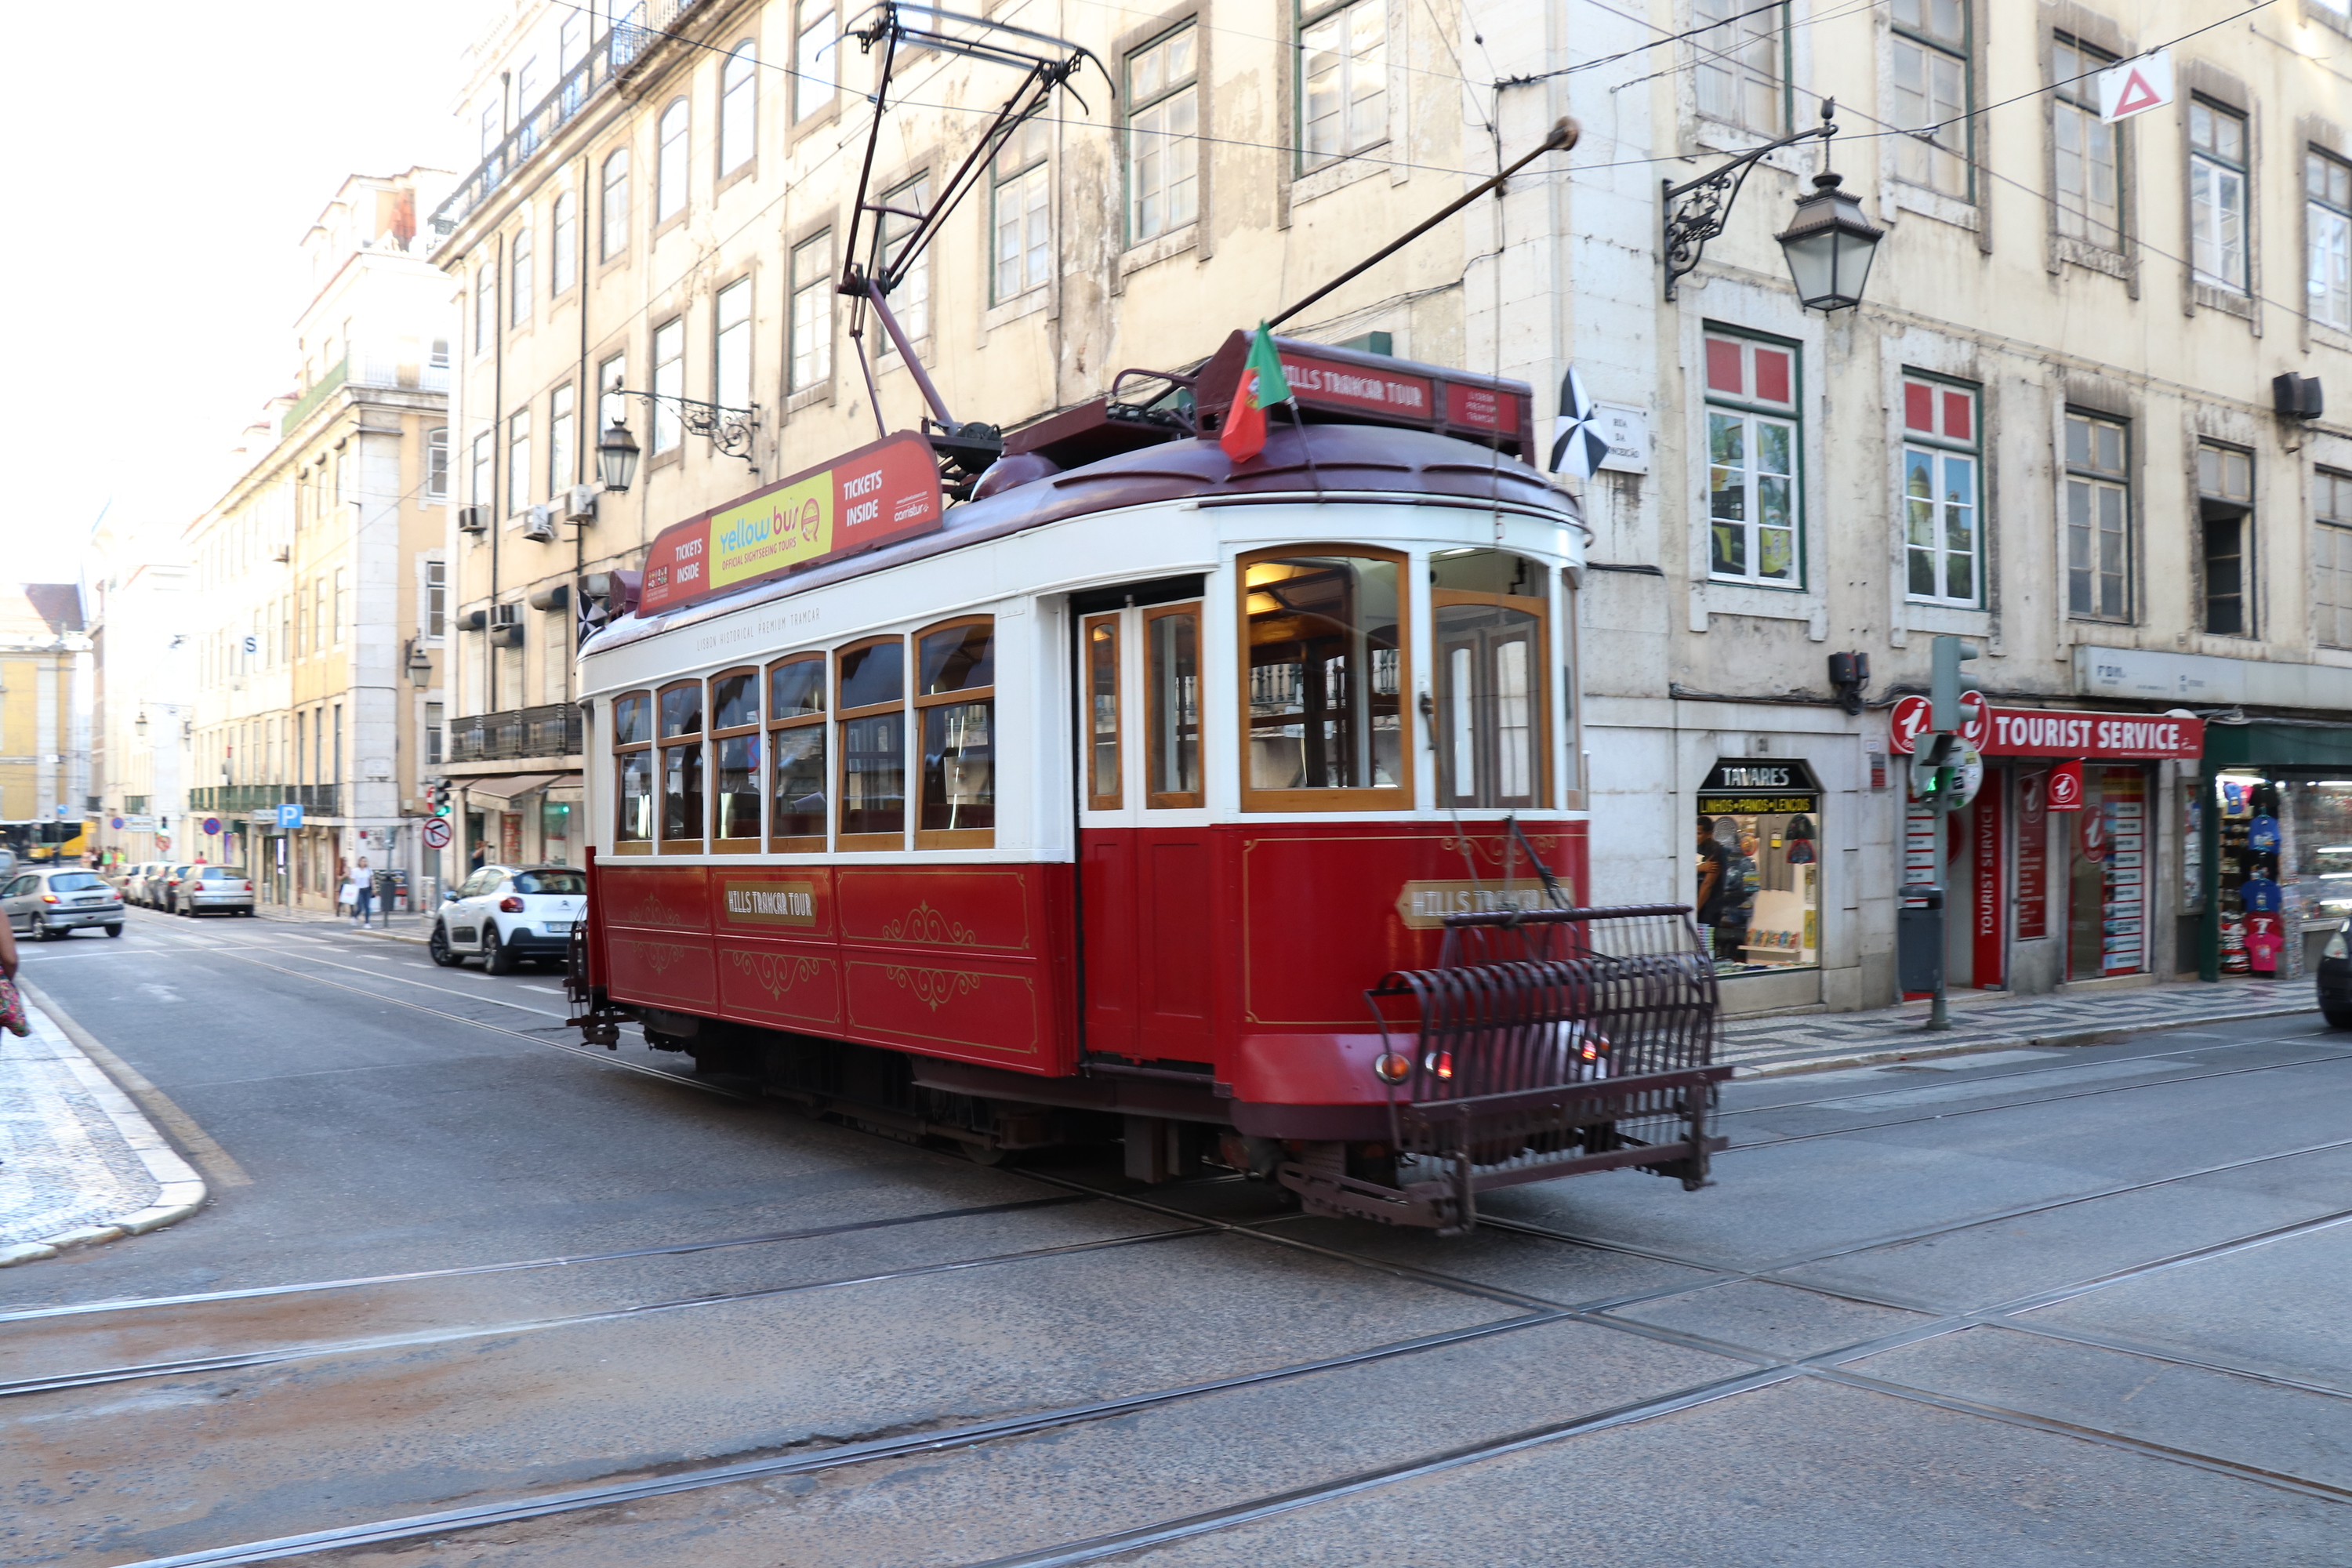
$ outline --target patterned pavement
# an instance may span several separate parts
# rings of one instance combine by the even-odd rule
[[[53,1256],[57,1247],[110,1239],[177,1219],[203,1199],[205,1184],[117,1086],[36,1005],[28,1009],[35,1033],[25,1038],[0,1033],[0,1264]]]
[[[2110,1034],[2313,1011],[2315,1007],[2311,981],[2287,982],[2166,983],[2132,989],[2008,998],[1969,997],[1950,1009],[1951,1029],[1931,1035],[1923,1029],[1928,1004],[1918,1002],[1869,1012],[1775,1016],[1728,1021],[1723,1027],[1716,1059],[1738,1064],[1741,1076],[1872,1060],[2021,1046],[2085,1044]]]

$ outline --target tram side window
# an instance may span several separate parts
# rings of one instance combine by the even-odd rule
[[[659,692],[658,714],[661,779],[660,847],[663,853],[699,853],[703,847],[705,815],[705,760],[702,682],[698,679],[667,686]]]
[[[1145,626],[1148,691],[1147,805],[1155,808],[1199,808],[1203,803],[1200,748],[1200,605],[1196,602],[1145,611]]]
[[[836,713],[840,738],[840,811],[838,847],[845,849],[903,848],[905,829],[904,638],[894,636],[851,646],[837,651]]]
[[[725,672],[711,679],[709,696],[713,778],[711,837],[714,853],[754,853],[761,848],[761,795],[759,679],[757,672],[748,668]]]
[[[1120,615],[1114,613],[1087,617],[1082,626],[1087,688],[1088,809],[1118,810],[1122,805],[1119,696]]]
[[[825,847],[828,779],[826,766],[826,662],[822,653],[782,660],[769,668],[768,710],[771,780],[770,850],[781,853],[822,851]]]
[[[1246,558],[1242,564],[1247,703],[1244,810],[1370,810],[1408,808],[1412,798],[1402,699],[1405,623],[1402,562],[1391,554],[1329,550]]]
[[[1544,804],[1547,712],[1541,677],[1545,666],[1548,574],[1541,565],[1507,552],[1482,549],[1441,552],[1430,562],[1437,653],[1435,664],[1436,740],[1441,805],[1454,808],[1529,808]]]
[[[613,743],[615,755],[617,815],[614,838],[617,852],[642,853],[648,851],[653,835],[653,701],[650,692],[639,691],[618,696],[613,703]]]
[[[923,774],[918,847],[930,848],[987,847],[993,843],[993,619],[982,616],[918,633],[919,714]]]

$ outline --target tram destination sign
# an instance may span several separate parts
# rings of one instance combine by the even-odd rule
[[[1527,384],[1397,359],[1388,355],[1278,336],[1275,340],[1285,376],[1297,401],[1308,416],[1428,429],[1518,453],[1530,427],[1531,390]],[[1200,371],[1194,395],[1202,410],[1223,410],[1233,401],[1251,334],[1237,331]]]
[[[934,531],[943,526],[944,502],[933,449],[921,435],[902,431],[662,531],[647,552],[637,611],[642,616],[673,609],[723,590],[779,578],[822,563]]]

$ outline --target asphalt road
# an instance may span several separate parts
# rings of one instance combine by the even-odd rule
[[[2352,1039],[2307,1016],[2182,1029],[2092,1048],[2022,1051],[1732,1085],[1714,1188],[1616,1173],[1497,1194],[1464,1239],[1301,1218],[1237,1180],[1144,1189],[1118,1179],[1115,1149],[992,1169],[741,1099],[632,1039],[617,1054],[578,1049],[554,976],[435,970],[417,950],[324,929],[140,914],[127,935],[29,949],[28,976],[201,1128],[213,1205],[173,1228],[0,1276],[0,1563],[809,1563],[1862,1564],[2352,1564]]]

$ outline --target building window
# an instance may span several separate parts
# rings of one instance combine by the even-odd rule
[[[688,186],[689,113],[688,100],[683,96],[672,101],[660,116],[656,178],[656,225],[685,210]]]
[[[1198,204],[1199,120],[1195,29],[1189,25],[1128,57],[1128,138],[1129,236],[1132,242],[1147,239],[1194,222]]]
[[[1450,809],[1530,809],[1544,804],[1547,714],[1542,673],[1547,661],[1548,575],[1542,565],[1504,551],[1440,552],[1429,566],[1436,640],[1434,717],[1440,804]]]
[[[1278,551],[1242,558],[1242,651],[1250,704],[1244,723],[1244,810],[1401,810],[1412,803],[1401,674],[1405,665],[1406,575],[1402,560],[1387,553],[1324,549],[1307,555]]]
[[[1969,0],[1894,0],[1892,48],[1895,116],[1898,128],[1907,132],[1933,131],[1932,144],[1913,134],[1896,141],[1896,168],[1899,178],[1946,195],[1967,199],[1971,194],[1970,150],[1972,146]]]
[[[922,761],[921,800],[916,847],[934,848],[987,847],[993,842],[993,657],[992,617],[980,616],[917,633],[918,673],[916,705]]]
[[[646,853],[653,838],[653,720],[651,693],[638,690],[614,698],[612,709],[612,726],[616,780],[615,845],[620,853]]]
[[[629,152],[625,147],[610,154],[604,163],[601,187],[599,244],[599,259],[611,260],[620,256],[627,246],[629,235]]]
[[[1792,588],[1802,584],[1796,365],[1794,347],[1710,334],[1706,342],[1711,577],[1720,580]]]
[[[486,264],[478,268],[475,290],[475,319],[474,349],[478,353],[487,350],[494,339],[497,305],[497,280],[495,268]]]
[[[886,196],[880,221],[885,259],[895,263],[898,250],[917,230],[920,219],[907,215],[929,213],[931,185],[928,175],[900,185]],[[929,335],[929,258],[927,251],[915,257],[889,298],[892,311],[909,343],[920,342]],[[878,352],[886,357],[897,353],[896,344],[886,332]]]
[[[599,428],[597,433],[600,439],[602,430],[615,423],[626,424],[627,399],[618,395],[625,384],[626,359],[625,354],[617,354],[600,363],[597,372],[598,405],[596,416]]]
[[[2065,418],[2065,513],[2068,614],[2079,618],[2128,621],[2131,608],[2128,590],[2130,503],[2126,466],[2128,452],[2126,427],[2120,422],[2070,412]]]
[[[451,362],[449,339],[444,337],[432,340],[428,368],[434,371],[445,372],[449,369]]]
[[[2320,468],[2314,475],[2314,513],[2313,584],[2315,635],[2321,646],[2352,648],[2352,475]]]
[[[1298,17],[1300,168],[1311,168],[1367,151],[1388,138],[1386,33],[1386,0],[1355,0],[1349,4],[1306,7]]]
[[[441,703],[425,703],[425,761],[428,765],[441,765],[445,760],[446,733],[445,705]]]
[[[2244,637],[2253,633],[2251,585],[2253,503],[2251,452],[2204,442],[2198,449],[2198,480],[2202,564],[2202,629],[2210,635]]]
[[[751,283],[746,278],[719,289],[715,302],[711,401],[723,407],[747,410],[751,405]]]
[[[902,847],[905,818],[904,640],[893,636],[844,647],[836,654],[837,690],[835,707],[840,735],[842,810],[837,847],[846,850]]]
[[[331,631],[328,579],[322,575],[313,580],[312,596],[312,626],[311,652],[324,654],[329,645]]]
[[[1788,5],[1744,5],[1738,0],[1694,0],[1692,16],[1696,36],[1695,78],[1699,115],[1769,137],[1782,134],[1787,118]]]
[[[551,243],[551,294],[560,295],[570,289],[577,279],[577,199],[572,192],[565,192],[558,196],[552,207]]]
[[[728,56],[721,70],[719,131],[719,168],[721,174],[729,174],[749,163],[756,151],[757,78],[757,55],[754,41],[745,38]]]
[[[472,444],[472,458],[468,494],[470,504],[481,507],[495,505],[494,473],[495,451],[495,432],[486,430],[478,434]]]
[[[332,642],[340,646],[345,639],[345,629],[349,616],[348,584],[348,569],[337,568],[333,574],[332,628]]]
[[[2189,189],[2191,259],[2197,281],[2241,293],[2247,290],[2247,223],[2246,127],[2243,116],[2197,98],[2189,105]]]
[[[822,384],[831,376],[831,340],[834,289],[832,237],[828,230],[795,247],[792,256],[792,293],[790,324],[790,390],[796,394]]]
[[[2352,163],[2314,147],[2306,154],[2307,225],[2309,235],[2307,289],[2311,319],[2340,330],[2352,331]]]
[[[425,595],[424,634],[428,640],[438,641],[446,636],[447,570],[446,561],[429,558],[424,563]]]
[[[510,416],[508,435],[509,451],[507,510],[510,515],[520,513],[530,504],[530,416],[528,408],[518,411]]]
[[[517,231],[512,239],[509,250],[511,279],[509,289],[510,325],[520,327],[530,323],[532,306],[532,241],[530,229],[527,226]]]
[[[992,226],[993,237],[992,302],[1003,303],[1021,297],[1046,283],[1051,258],[1048,168],[1049,128],[1034,118],[1025,122],[1007,139],[994,161],[992,182]]]
[[[699,853],[705,834],[705,755],[702,681],[696,679],[675,684],[659,691],[658,713],[661,785],[660,839],[663,853]]]
[[[555,389],[551,395],[548,451],[549,470],[547,491],[551,500],[560,497],[565,489],[575,482],[575,388],[567,384]]]
[[[793,90],[793,119],[797,123],[831,106],[835,99],[838,66],[836,14],[831,0],[803,5],[795,36]]]
[[[712,847],[713,853],[756,853],[761,849],[760,679],[758,670],[747,668],[720,673],[711,679],[709,727],[713,754]]]
[[[2053,39],[2052,63],[2054,163],[2054,222],[2057,233],[2112,250],[2121,249],[2119,157],[2116,127],[2101,120],[2095,73],[2115,63],[2115,58],[2060,33]]]
[[[684,330],[682,319],[675,319],[656,328],[653,336],[653,451],[657,454],[677,448],[680,444],[683,432],[677,400],[686,392],[683,359]]]
[[[826,661],[822,654],[812,654],[782,660],[770,668],[768,680],[770,782],[769,849],[772,852],[822,851],[826,844],[828,776],[826,763]]]
[[[432,426],[427,433],[425,495],[428,501],[446,501],[448,494],[450,456],[448,426]]]
[[[1948,383],[1906,377],[1904,384],[1903,489],[1908,597],[1915,602],[1976,607],[1982,593],[1982,534],[1979,491],[1980,468],[1978,390]]]
[[[478,156],[487,161],[496,150],[502,137],[501,102],[494,98],[483,105],[478,113]]]

